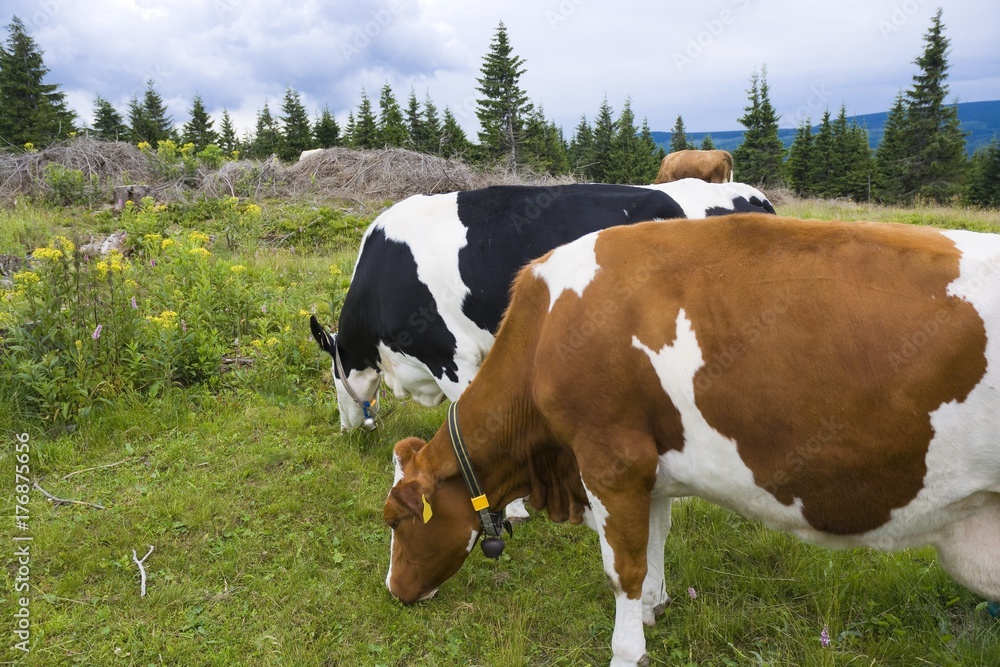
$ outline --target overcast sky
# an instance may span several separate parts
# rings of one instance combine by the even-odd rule
[[[142,95],[150,78],[177,124],[187,121],[193,95],[200,94],[216,122],[225,106],[242,132],[251,128],[264,101],[277,116],[287,86],[298,91],[312,116],[326,104],[341,122],[357,106],[363,86],[374,102],[387,81],[404,107],[412,87],[421,102],[428,93],[439,109],[449,106],[473,140],[478,127],[475,115],[476,79],[500,20],[506,25],[514,53],[526,61],[521,87],[570,137],[582,114],[592,121],[605,95],[616,116],[628,96],[639,123],[645,116],[652,130],[669,131],[680,114],[688,131],[738,130],[752,71],[766,65],[771,98],[784,127],[795,127],[806,115],[817,121],[825,108],[859,114],[888,110],[898,92],[910,87],[934,11],[942,6],[945,34],[951,41],[949,80],[951,98],[967,102],[1000,99],[1000,3],[963,0],[843,0],[819,2],[788,0],[727,0],[707,2],[615,0],[509,0],[489,3],[478,0],[306,0],[299,2],[259,0],[3,0],[4,27],[16,14],[42,49],[50,83],[58,84],[79,116],[90,123],[96,93],[109,100],[125,115],[130,98]]]

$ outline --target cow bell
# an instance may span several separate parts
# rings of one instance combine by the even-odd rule
[[[494,559],[499,559],[505,547],[505,543],[503,539],[499,537],[486,537],[481,542],[481,546],[484,554],[487,558]]]
[[[365,430],[370,431],[374,430],[376,427],[376,423],[374,419],[370,416],[364,418],[362,426]]]

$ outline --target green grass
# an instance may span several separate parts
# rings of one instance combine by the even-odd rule
[[[392,477],[391,450],[396,440],[409,435],[430,436],[444,419],[444,408],[427,409],[391,398],[379,431],[342,435],[328,372],[330,359],[315,348],[314,369],[283,390],[239,386],[211,393],[204,387],[171,390],[155,400],[127,394],[92,419],[73,426],[36,420],[11,397],[17,394],[0,390],[0,478],[9,480],[1,496],[5,514],[12,517],[15,433],[30,433],[32,477],[51,494],[105,506],[54,505],[37,492],[31,493],[31,653],[11,651],[17,562],[6,530],[0,590],[1,663],[48,666],[98,665],[327,666],[337,665],[438,666],[604,665],[609,661],[615,601],[602,570],[596,535],[584,527],[552,524],[539,514],[516,528],[499,563],[475,553],[433,600],[407,608],[393,601],[384,588],[390,539],[380,515]],[[1000,665],[1000,623],[988,616],[979,599],[950,580],[927,548],[887,554],[863,550],[831,551],[811,546],[699,500],[676,501],[666,555],[668,593],[675,598],[656,626],[645,631],[652,665]],[[293,298],[307,299],[334,263],[347,275],[354,260],[338,232],[309,246],[309,253],[260,249],[233,254],[234,260],[274,271]],[[76,219],[39,211],[41,234],[20,214],[0,218],[0,239],[38,245]],[[876,212],[880,216],[938,216],[950,226],[997,225],[1000,215],[914,209]],[[792,202],[779,211],[852,220],[854,206]],[[150,547],[147,596],[141,598],[133,548],[141,558]],[[828,625],[832,646],[823,649],[818,637]],[[309,337],[303,321],[292,323]]]

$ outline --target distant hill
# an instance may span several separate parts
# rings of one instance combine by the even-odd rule
[[[957,104],[960,123],[964,131],[970,134],[966,137],[967,149],[970,155],[977,149],[988,144],[995,136],[1000,137],[1000,100],[994,101],[968,102]],[[743,131],[723,131],[721,132],[686,132],[688,140],[698,146],[705,135],[710,134],[713,142],[717,148],[732,151],[742,143]],[[881,141],[888,112],[848,116],[848,121],[853,120],[869,130],[869,140],[872,148],[876,148]],[[792,144],[797,128],[779,128],[779,137],[787,147]],[[652,132],[653,139],[668,151],[672,132]],[[813,132],[818,131],[818,125],[813,125]]]

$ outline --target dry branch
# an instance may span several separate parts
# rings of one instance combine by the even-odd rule
[[[61,504],[74,504],[92,507],[101,510],[106,509],[101,505],[78,500],[58,498],[44,489],[39,485],[37,481],[33,481],[33,487],[42,493],[46,497],[58,505]]]

